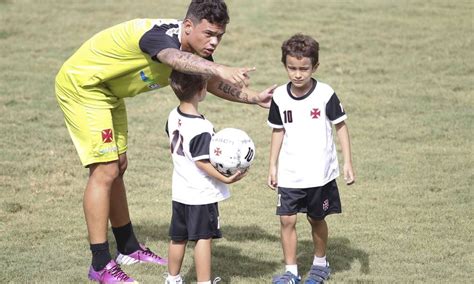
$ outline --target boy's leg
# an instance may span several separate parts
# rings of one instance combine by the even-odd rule
[[[311,225],[312,229],[312,236],[314,248],[314,256],[321,258],[326,256],[326,249],[328,238],[328,227],[326,222],[324,219],[320,220],[318,220],[314,219],[309,216],[307,216],[307,218]]]
[[[181,268],[182,262],[184,258],[187,241],[175,241],[171,240],[169,244],[168,253],[168,274],[171,276],[175,276],[179,274]]]
[[[296,227],[297,215],[295,214],[293,215],[284,215],[280,216],[281,230],[281,240],[284,257],[285,265],[293,265],[297,264],[296,254],[297,252],[297,236]]]
[[[341,204],[336,181],[332,180],[322,187],[313,188],[308,190],[308,211],[307,218],[311,225],[312,229],[312,235],[314,247],[314,257],[315,255],[313,265],[326,266],[329,264],[325,261],[328,238],[328,226],[325,220],[325,217],[331,214],[341,213]]]
[[[197,282],[205,282],[210,281],[211,277],[211,239],[200,239],[195,244],[194,255],[196,271],[197,278]]]

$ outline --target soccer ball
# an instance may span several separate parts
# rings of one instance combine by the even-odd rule
[[[242,130],[234,128],[226,128],[219,131],[215,134],[213,136],[210,143],[210,162],[219,172],[226,176],[230,176],[239,170],[243,172],[249,168],[255,156],[255,146],[251,138]]]

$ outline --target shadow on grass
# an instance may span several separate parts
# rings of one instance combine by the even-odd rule
[[[224,279],[229,279],[234,276],[238,276],[257,277],[274,272],[276,267],[282,265],[281,259],[270,261],[260,259],[257,257],[250,257],[241,254],[241,249],[232,246],[231,242],[253,242],[257,241],[274,242],[280,246],[280,238],[267,232],[258,226],[253,225],[251,226],[226,226],[222,228],[223,238],[230,242],[230,244],[221,244],[217,240],[213,245],[212,259],[214,270]],[[329,237],[328,258],[330,262],[332,273],[336,274],[337,272],[348,271],[356,260],[360,262],[360,272],[364,274],[370,274],[369,256],[365,251],[352,247],[348,238],[333,238]],[[168,224],[161,224],[154,226],[134,225],[134,229],[139,240],[147,240],[168,242]],[[304,273],[309,270],[313,257],[313,244],[311,240],[300,240],[298,244],[298,255],[300,271]],[[195,279],[195,269],[193,265],[186,275],[186,279]],[[187,247],[193,248],[194,244],[190,242]]]
[[[212,267],[213,277],[218,276],[222,278],[223,283],[228,283],[229,279],[235,276],[253,278],[257,278],[266,274],[271,274],[280,263],[279,261],[270,261],[264,260],[254,257],[243,255],[241,254],[241,250],[230,245],[222,245],[217,242],[214,242],[212,250]],[[184,279],[196,279],[195,266],[193,265],[186,274]],[[187,245],[192,248],[194,244]]]
[[[268,233],[264,230],[256,225],[250,226],[226,226],[221,229],[224,238],[229,241],[241,242],[252,241],[262,241],[275,242],[280,243],[280,239],[279,235],[277,236]]]
[[[168,233],[169,227],[168,223],[164,224],[150,225],[133,224],[134,230],[135,233],[139,241],[143,242],[143,240],[153,241],[157,241],[158,242],[162,241],[167,243],[169,240]]]
[[[335,274],[339,272],[350,270],[354,261],[358,260],[361,266],[359,271],[364,274],[370,274],[369,256],[365,251],[351,247],[349,238],[333,238],[329,237],[327,252],[327,256],[330,262],[331,272]],[[298,257],[301,265],[301,271],[308,271],[313,258],[313,243],[309,240],[299,241],[298,247],[298,251],[301,252]]]
[[[240,249],[229,244],[222,245],[219,240],[213,242],[212,255],[212,263],[213,271],[223,279],[229,279],[235,276],[242,276],[244,273],[246,277],[258,277],[265,274],[269,274],[273,272],[277,266],[281,264],[280,259],[273,261],[262,260],[257,257],[252,257],[242,254]],[[280,238],[268,233],[260,227],[254,225],[252,226],[225,226],[222,230],[223,238],[230,242],[237,242],[241,243],[246,242],[262,241],[267,242],[274,242],[279,246]],[[134,230],[139,239],[146,239],[154,241],[168,241],[168,225],[163,224],[155,226],[134,225]],[[195,269],[194,264],[185,275],[185,279],[196,279]],[[188,242],[188,248],[194,249],[194,242]],[[185,257],[192,257],[191,254]]]

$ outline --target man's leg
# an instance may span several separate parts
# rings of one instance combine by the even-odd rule
[[[110,217],[112,228],[116,241],[119,254],[116,261],[120,264],[132,264],[140,262],[147,262],[156,263],[162,265],[166,265],[167,261],[165,258],[160,257],[144,246],[139,244],[134,232],[130,217],[125,187],[123,177],[128,165],[126,153],[124,153],[119,155],[119,172],[118,176],[114,181],[112,185],[110,204]]]
[[[133,229],[130,218],[126,193],[123,177],[127,167],[127,158],[126,153],[119,155],[119,175],[112,184],[112,188],[110,202],[110,219],[114,235],[116,239],[117,249],[120,253],[128,255],[140,249],[140,246],[133,231]]]
[[[109,215],[110,195],[113,182],[119,173],[118,166],[118,161],[94,164],[89,167],[90,172],[88,182],[84,193],[83,204],[84,212],[88,231],[89,239],[93,253],[93,266],[96,271],[103,269],[111,259],[110,253],[108,249],[107,236],[107,232]]]
[[[89,236],[90,243],[104,243],[107,239],[107,231],[110,206],[111,191],[112,185],[119,173],[118,166],[118,161],[113,162],[94,164],[90,166],[90,173],[83,200],[83,205]]]
[[[121,227],[129,223],[130,223],[130,218],[127,199],[125,187],[123,177],[125,172],[127,168],[128,163],[126,153],[124,153],[119,155],[119,171],[118,175],[114,181],[113,181],[110,199],[110,219],[112,227]]]

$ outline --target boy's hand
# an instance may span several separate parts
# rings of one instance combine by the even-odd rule
[[[236,182],[240,180],[247,175],[248,170],[242,171],[238,170],[237,172],[230,176],[226,178],[226,182],[224,183],[230,184]]]
[[[276,189],[278,185],[277,178],[276,169],[270,169],[270,172],[268,178],[267,184],[272,190],[276,190]]]
[[[343,168],[344,174],[344,179],[347,185],[352,185],[354,182],[355,184],[355,175],[353,171],[352,165],[350,164],[345,163]]]

